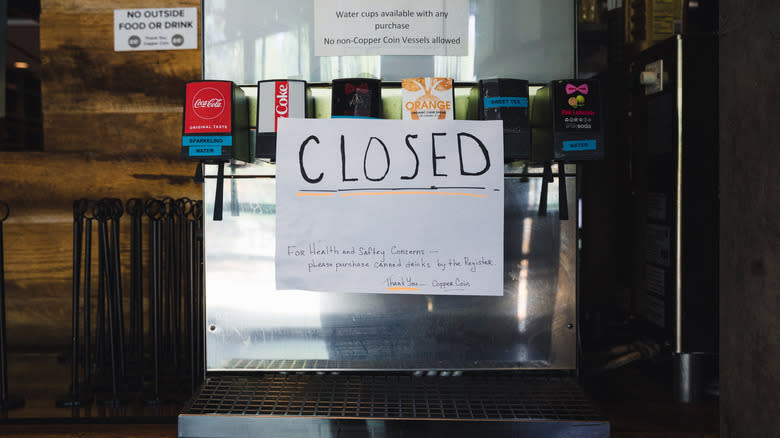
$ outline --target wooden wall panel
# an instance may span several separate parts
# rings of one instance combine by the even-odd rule
[[[194,168],[195,164],[183,162],[180,158],[181,124],[182,113],[177,108],[175,111],[90,113],[65,112],[53,114],[44,121],[47,152],[63,152],[80,153],[85,158],[95,160],[113,159],[124,163],[150,161],[162,159],[170,160],[178,173],[183,168]],[[101,141],[84,141],[85,131]]]
[[[44,132],[43,151],[34,153],[4,152],[0,156],[0,199],[11,204],[11,217],[4,223],[5,243],[8,343],[13,348],[50,347],[60,349],[69,346],[70,331],[72,252],[72,201],[79,198],[184,197],[201,199],[202,188],[192,183],[195,164],[180,159],[180,140],[184,82],[200,78],[201,50],[113,52],[113,9],[172,7],[200,7],[199,0],[173,1],[162,5],[152,0],[41,0],[40,38],[42,59],[42,97]],[[123,226],[123,241],[128,242],[127,226]]]
[[[60,213],[68,222],[72,221],[72,200],[83,198],[94,199],[106,197],[125,199],[133,197],[143,198],[169,196],[177,198],[186,196],[195,199],[201,199],[201,187],[192,183],[195,164],[172,158],[148,158],[140,160],[129,152],[119,149],[112,158],[107,152],[100,153],[72,151],[49,154],[45,152],[27,153],[4,153],[3,172],[0,176],[0,186],[4,187],[0,198],[10,203],[12,211],[11,221],[36,222],[39,214]],[[106,150],[115,145],[106,144]]]

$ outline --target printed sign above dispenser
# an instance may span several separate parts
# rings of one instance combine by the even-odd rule
[[[203,77],[229,78],[239,84],[253,84],[260,80],[291,78],[305,80],[310,83],[327,83],[336,78],[371,76],[390,83],[411,77],[450,77],[456,82],[475,82],[482,78],[521,78],[537,83],[575,75],[576,9],[574,0],[386,0],[379,2],[351,0],[229,0],[203,0]]]
[[[464,56],[468,54],[469,7],[468,0],[392,0],[381,2],[367,2],[363,0],[316,0],[314,4],[314,48],[316,56],[371,55],[447,55]]]

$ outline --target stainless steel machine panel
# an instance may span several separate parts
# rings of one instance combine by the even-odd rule
[[[275,182],[272,165],[260,163],[227,170],[224,198],[224,220],[212,221],[216,166],[208,166],[204,190],[206,210],[205,237],[207,371],[244,370],[374,370],[453,371],[481,369],[574,369],[576,365],[576,220],[559,220],[557,180],[550,184],[547,216],[537,216],[542,180],[540,176],[505,178],[505,244],[504,295],[500,297],[352,294],[303,291],[276,291],[274,275],[275,225]],[[576,212],[575,177],[566,177],[569,211]]]

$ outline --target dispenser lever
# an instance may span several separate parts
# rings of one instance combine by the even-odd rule
[[[218,171],[216,181],[217,183],[215,197],[214,206],[213,221],[221,221],[223,217],[223,202],[224,180],[224,169],[225,163],[218,163]]]

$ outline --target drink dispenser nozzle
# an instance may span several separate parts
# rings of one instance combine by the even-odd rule
[[[558,162],[558,188],[559,210],[559,220],[568,220],[569,218],[566,182],[565,167],[564,162]],[[538,212],[538,216],[546,216],[548,200],[548,184],[554,182],[554,174],[552,170],[552,162],[545,162],[544,167],[542,181],[542,187],[540,197],[540,202]]]
[[[222,206],[223,204],[224,182],[224,163],[220,162],[218,165],[218,170],[216,182],[217,183],[215,197],[214,206],[213,221],[221,221],[222,219],[223,210]]]
[[[540,202],[538,212],[538,216],[546,216],[547,211],[548,199],[548,184],[554,182],[554,179],[552,171],[552,162],[545,162],[543,166],[542,185],[540,197]]]
[[[193,182],[196,184],[202,184],[205,182],[203,170],[203,164],[199,162],[197,165],[194,176],[193,177]]]
[[[231,81],[205,80],[186,83],[182,144],[182,158],[199,161],[195,176],[195,182],[203,182],[203,164],[214,164],[218,167],[213,220],[217,221],[222,219],[224,180],[224,167],[232,158],[250,162],[255,158],[249,140],[249,132],[247,99],[243,90]]]
[[[604,159],[604,132],[602,120],[602,101],[599,91],[599,82],[592,80],[554,80],[538,90],[534,98],[531,118],[532,160],[545,162],[545,176],[540,200],[539,215],[546,215],[547,191],[547,183],[552,181],[551,161],[555,159],[558,163],[559,195],[559,215],[562,221],[569,217],[565,179],[565,162],[572,162]]]
[[[568,204],[566,184],[565,166],[563,161],[558,163],[558,172],[559,204],[559,220],[569,220]]]

